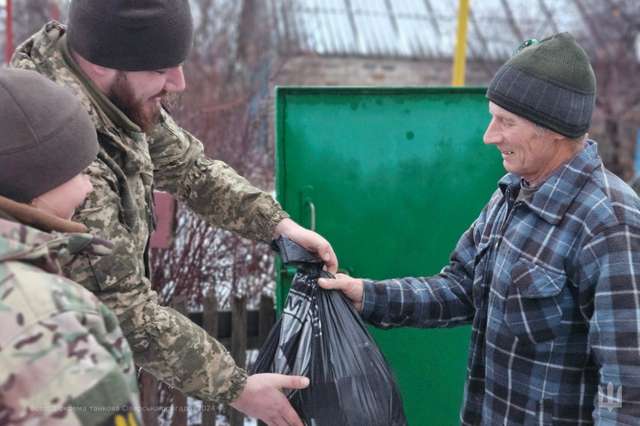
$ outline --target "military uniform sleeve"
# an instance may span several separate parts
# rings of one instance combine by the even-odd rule
[[[186,131],[178,126],[168,114],[163,113],[163,122],[157,126],[150,138],[150,152],[154,166],[154,177],[156,188],[173,194],[211,224],[233,231],[247,238],[268,242],[272,239],[276,225],[288,216],[271,195],[253,186],[224,162],[210,159],[205,156],[202,143]]]
[[[112,313],[85,289],[60,277],[38,271],[33,267],[14,262],[8,267],[9,275],[0,278],[0,347],[0,423],[17,425],[38,424],[91,425],[140,424],[141,419],[135,371],[131,352]]]
[[[133,246],[137,240],[121,217],[120,198],[115,190],[116,182],[112,181],[106,165],[96,160],[88,169],[94,189],[83,206],[76,214],[75,219],[87,225],[95,234],[111,241],[114,245],[113,254],[99,259],[81,258],[70,264],[65,272],[75,280],[91,290],[116,314],[127,339],[132,348],[136,363],[153,374],[159,379],[189,395],[200,399],[228,402],[236,398],[242,389],[246,380],[246,372],[237,366],[224,346],[211,337],[201,328],[173,309],[159,305],[157,295],[151,288],[150,282],[145,276],[144,263],[140,254],[143,249]],[[147,226],[142,223],[137,226]]]

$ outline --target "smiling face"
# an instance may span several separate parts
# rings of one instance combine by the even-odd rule
[[[559,167],[570,159],[582,148],[582,144],[566,138],[552,131],[538,127],[533,122],[512,113],[492,102],[489,102],[489,109],[492,119],[484,134],[483,140],[485,144],[495,145],[502,155],[503,165],[506,170],[519,176],[531,184],[536,185],[542,182]]]
[[[143,131],[148,132],[159,122],[162,99],[169,95],[181,92],[185,89],[185,80],[181,65],[169,69],[150,71],[117,71],[110,86],[106,92],[109,99],[135,123],[141,127]]]

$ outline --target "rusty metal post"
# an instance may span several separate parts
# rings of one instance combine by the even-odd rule
[[[14,36],[13,33],[13,0],[6,0],[5,9],[6,15],[5,34],[6,32],[5,49],[5,63],[9,63],[10,60],[13,53]]]
[[[50,0],[49,3],[49,11],[50,19],[53,20],[60,22],[60,10],[58,2],[58,0]]]

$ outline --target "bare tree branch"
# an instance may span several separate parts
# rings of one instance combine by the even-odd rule
[[[551,27],[554,34],[560,32],[556,23],[553,15],[548,7],[548,6],[545,0],[538,0],[539,5],[547,21]]]
[[[507,0],[501,0],[502,5],[507,19],[507,22],[513,33],[520,42],[524,41],[525,38],[522,33],[517,23],[512,10]]]

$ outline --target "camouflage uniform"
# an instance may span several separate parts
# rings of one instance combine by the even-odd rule
[[[82,287],[58,275],[60,263],[70,260],[63,258],[83,254],[107,254],[108,248],[88,234],[48,234],[12,221],[0,219],[0,335],[0,424],[97,425],[135,425],[140,423],[140,408],[132,354],[114,315],[93,295]]]
[[[73,219],[86,225],[94,232],[115,243],[115,254],[90,264],[85,260],[75,263],[68,272],[71,277],[95,293],[117,316],[134,353],[136,362],[162,380],[189,395],[202,399],[228,402],[236,398],[246,382],[246,372],[238,367],[222,345],[175,310],[158,305],[157,294],[151,290],[147,260],[149,235],[153,228],[152,193],[154,188],[172,193],[210,223],[234,231],[247,238],[266,241],[271,239],[276,225],[287,216],[270,195],[254,187],[223,162],[211,160],[204,155],[202,144],[193,136],[178,126],[164,110],[161,122],[150,135],[146,135],[103,95],[73,61],[66,43],[65,26],[51,21],[17,49],[10,64],[15,67],[35,70],[75,92],[90,114],[98,132],[101,148],[98,159],[87,169],[95,189]]]

